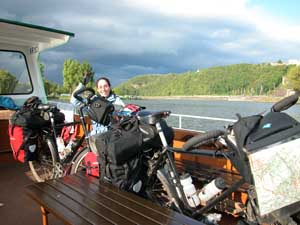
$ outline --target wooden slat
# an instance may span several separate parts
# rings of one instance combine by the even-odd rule
[[[108,189],[110,194],[109,197],[111,200],[116,202],[124,207],[127,207],[145,216],[145,215],[149,218],[154,219],[159,221],[163,220],[161,224],[166,224],[166,220],[170,224],[185,224],[188,220],[190,224],[195,224],[194,220],[186,216],[176,213],[173,211],[166,208],[163,208],[159,206],[154,204],[151,202],[140,197],[127,192],[122,191],[116,188],[110,184],[104,183],[99,183],[99,180],[94,177],[89,176],[88,178],[83,177],[79,175],[77,176],[73,176],[72,179],[77,179],[77,183],[85,183],[88,179],[88,183],[91,189],[95,188],[100,187],[100,192],[105,192],[105,195],[107,195],[107,191]],[[96,188],[95,192],[99,193]],[[196,220],[197,224],[200,224]]]
[[[90,187],[85,187],[85,184],[80,184],[72,180],[67,182],[69,186],[67,186],[62,183],[57,182],[55,185],[58,188],[64,193],[68,194],[70,196],[74,197],[79,201],[84,201],[84,206],[90,208],[98,214],[98,215],[110,220],[116,224],[139,224],[143,223],[151,225],[155,225],[160,224],[153,221],[135,212],[130,210],[125,207],[120,207],[120,204],[111,200],[109,191],[102,194],[100,189],[98,190],[100,194],[99,195],[93,191],[92,191]]]
[[[87,181],[81,177],[73,176],[71,180],[76,182],[71,184],[74,186],[80,185],[85,186],[89,185],[88,189],[93,190],[94,194],[90,194],[92,198],[97,199],[97,195],[101,198],[107,198],[109,201],[114,203],[116,208],[119,212],[123,214],[125,213],[128,217],[132,217],[133,220],[141,219],[140,224],[146,224],[150,220],[152,224],[154,222],[157,224],[183,224],[181,220],[183,218],[184,223],[191,218],[181,215],[177,219],[177,214],[173,211],[163,208],[137,196],[117,189],[113,185],[100,183],[96,178],[88,177],[89,182],[85,182]],[[193,224],[196,221],[192,220],[189,224]],[[130,210],[131,214],[128,214],[128,210]],[[122,209],[122,211],[119,210]]]
[[[45,192],[44,192],[39,188],[35,185],[31,185],[27,187],[27,194],[33,199],[40,205],[44,207],[47,211],[51,213],[55,216],[60,219],[66,224],[70,225],[75,224],[85,225],[89,225],[92,223],[90,223],[83,218],[79,217],[79,215],[75,213],[69,208],[64,205],[60,204],[55,198],[51,197]]]
[[[79,216],[84,218],[91,224],[99,224],[97,223],[104,224],[115,224],[115,222],[111,221],[101,214],[98,214],[92,211],[91,208],[95,208],[93,204],[88,205],[90,204],[87,203],[85,198],[81,198],[77,199],[78,196],[77,196],[66,194],[65,190],[58,189],[54,189],[53,187],[46,183],[39,183],[39,188],[53,198],[56,198],[56,202],[57,201],[61,204],[66,206],[67,207]],[[104,206],[99,211],[105,210]]]
[[[33,199],[42,207],[62,220],[67,224],[81,225],[90,224],[101,224],[105,225],[112,224],[127,225],[131,224],[154,225],[163,225],[167,224],[178,225],[182,224],[203,225],[203,223],[168,209],[164,208],[138,196],[118,189],[110,184],[105,184],[93,177],[82,175],[74,175],[70,176],[66,176],[60,179],[47,181],[43,183],[34,184],[27,187],[27,194]]]
[[[15,111],[11,110],[0,110],[0,120],[9,120],[11,116]]]

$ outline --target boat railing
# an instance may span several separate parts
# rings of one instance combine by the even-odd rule
[[[237,120],[215,117],[201,116],[182,114],[171,113],[169,118],[167,120],[168,124],[174,128],[182,129],[186,130],[202,132],[223,127],[230,123],[234,122]],[[50,102],[54,103],[61,109],[64,114],[65,112],[66,120],[70,122],[72,120],[74,111],[73,106],[69,103],[64,102],[50,101]]]
[[[175,118],[176,121],[175,121],[171,119],[170,124],[171,122],[172,127],[180,129],[182,129],[194,131],[202,131],[200,132],[206,131],[209,126],[207,126],[207,125],[203,127],[205,129],[199,129],[195,128],[197,124],[207,124],[207,120],[211,121],[210,122],[210,123],[215,122],[222,122],[217,124],[220,126],[235,122],[237,120],[216,117],[198,116],[194,115],[180,114],[171,113],[171,117]],[[191,121],[187,126],[186,124],[187,121],[186,121],[187,119]],[[200,121],[202,120],[206,120],[206,122],[202,123]]]

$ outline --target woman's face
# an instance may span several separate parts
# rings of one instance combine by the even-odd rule
[[[110,93],[111,89],[109,85],[106,80],[102,79],[100,80],[99,80],[97,85],[97,89],[99,93],[102,97],[108,97]]]

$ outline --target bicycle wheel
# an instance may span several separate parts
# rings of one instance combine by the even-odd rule
[[[85,171],[86,170],[86,166],[84,160],[85,156],[88,154],[89,150],[87,147],[84,147],[84,148],[80,150],[80,151],[76,156],[75,154],[74,160],[72,164],[71,170],[71,174],[73,174],[77,173],[81,171]]]
[[[36,149],[37,153],[37,160],[31,161],[29,161],[29,166],[34,178],[38,182],[42,182],[46,180],[54,178],[55,167],[60,163],[58,162],[57,161],[57,157],[58,157],[55,145],[52,139],[50,138],[46,138],[41,144],[41,146]]]
[[[171,185],[165,173],[164,169],[161,169],[157,171],[157,175],[150,187],[148,187],[148,193],[150,196],[151,200],[164,207],[167,207],[179,212],[181,211],[178,203],[176,200],[176,191],[175,187]]]

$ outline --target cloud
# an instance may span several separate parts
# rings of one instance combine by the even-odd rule
[[[0,17],[41,25],[74,32],[75,36],[68,44],[41,54],[41,60],[46,64],[45,69],[46,75],[49,79],[62,82],[61,74],[63,61],[68,58],[90,62],[95,71],[97,76],[106,75],[110,77],[115,85],[131,77],[139,74],[179,72],[219,65],[225,65],[235,63],[257,63],[269,61],[285,60],[298,57],[300,27],[268,12],[259,5],[259,1],[237,0],[218,1],[214,0],[166,0],[162,1],[154,0],[125,0],[115,1],[93,0],[86,1],[80,0],[67,0],[63,1],[55,0],[36,1],[32,0],[24,1],[11,0],[1,3]]]
[[[131,7],[135,7],[139,9],[147,10],[156,12],[165,15],[178,17],[193,18],[227,18],[232,15],[239,16],[243,15],[246,11],[245,6],[247,1],[241,0],[230,0],[224,1],[212,0],[208,1],[198,0],[188,0],[184,1],[178,0],[166,0],[162,1],[154,0],[142,0],[144,1],[136,0],[129,0],[128,3]]]

